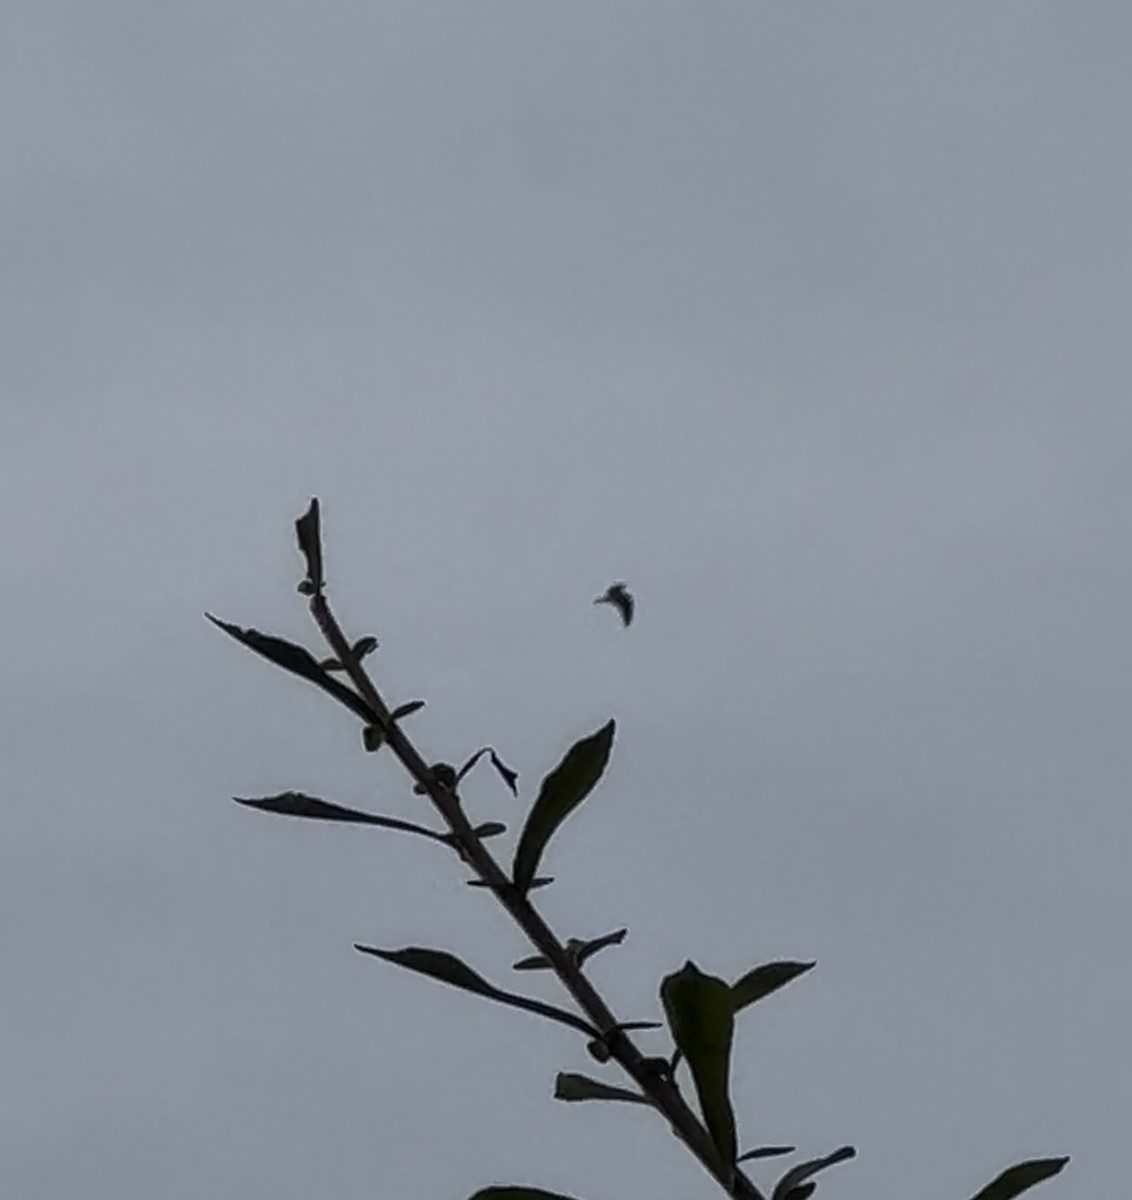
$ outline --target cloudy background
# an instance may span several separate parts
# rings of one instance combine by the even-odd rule
[[[503,984],[525,946],[442,850],[394,834],[300,823],[240,810],[227,798],[296,788],[403,817],[421,813],[392,760],[362,756],[351,717],[216,633],[202,611],[310,641],[290,524],[315,493],[323,499],[332,602],[352,632],[378,634],[377,679],[392,700],[428,699],[411,729],[429,757],[458,758],[489,740],[522,772],[524,802],[569,742],[617,715],[619,736],[609,776],[549,851],[558,884],[539,899],[562,936],[631,929],[590,971],[626,1019],[655,1017],[657,980],[689,957],[727,978],[772,957],[818,958],[819,969],[743,1017],[734,1076],[743,1145],[790,1141],[811,1155],[853,1141],[860,1159],[826,1176],[818,1195],[963,1200],[1012,1160],[1072,1153],[1070,1173],[1042,1189],[1052,1198],[1126,1192],[1129,1118],[1132,560],[1128,322],[1132,9],[1114,2],[501,3],[7,2],[0,12],[0,199],[2,203],[0,477],[5,517],[0,832],[0,1154],[5,1195],[24,1200],[232,1197],[460,1200],[488,1182],[529,1182],[591,1199],[710,1196],[711,1183],[648,1112],[552,1101],[554,1072],[595,1069],[570,1033],[362,958],[351,942],[448,947]],[[474,816],[520,822],[523,806],[478,771],[465,790]],[[639,619],[627,632],[590,598],[617,577],[638,591]]]

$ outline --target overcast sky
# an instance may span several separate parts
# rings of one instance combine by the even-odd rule
[[[712,1183],[648,1111],[552,1101],[556,1070],[598,1071],[571,1033],[356,955],[351,943],[454,949],[495,982],[556,996],[550,981],[508,972],[526,947],[443,849],[381,831],[318,825],[240,810],[229,798],[296,789],[409,819],[424,813],[391,758],[363,756],[352,717],[218,634],[202,612],[317,644],[302,605],[292,523],[314,494],[322,498],[332,604],[352,632],[381,638],[373,670],[390,700],[427,699],[411,728],[426,756],[456,760],[490,740],[522,774],[520,802],[478,770],[464,790],[473,815],[518,826],[541,777],[572,741],[616,715],[620,727],[609,775],[547,852],[557,884],[538,899],[562,937],[631,929],[589,968],[624,1020],[656,1017],[658,979],[690,958],[728,979],[769,958],[817,958],[819,969],[742,1017],[733,1081],[742,1146],[788,1141],[810,1156],[852,1141],[860,1158],[822,1178],[818,1197],[963,1200],[1015,1159],[1071,1153],[1070,1169],[1043,1196],[1114,1196],[1127,1190],[1132,813],[1132,406],[1129,401],[1132,9],[1114,0],[600,3],[11,0],[0,6],[1,484],[5,515],[0,832],[0,1149],[4,1195],[19,1199],[461,1200],[489,1182],[534,1183],[588,1200],[712,1196]],[[590,599],[619,577],[639,596],[631,629]]]

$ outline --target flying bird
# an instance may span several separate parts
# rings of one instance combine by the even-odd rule
[[[600,596],[593,601],[594,605],[606,603],[613,605],[617,610],[626,628],[633,619],[635,607],[634,597],[627,589],[623,582],[615,582]]]

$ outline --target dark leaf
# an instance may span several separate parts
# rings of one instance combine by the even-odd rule
[[[816,1182],[812,1181],[808,1181],[794,1187],[787,1192],[780,1200],[808,1200],[816,1189]]]
[[[443,762],[432,763],[430,769],[433,779],[445,789],[454,790],[458,780],[455,768],[450,764]],[[420,795],[427,794],[428,790],[421,782],[414,784],[413,793]]]
[[[608,1062],[611,1057],[611,1053],[605,1041],[600,1039],[595,1039],[587,1043],[587,1050],[594,1059],[600,1063]]]
[[[565,950],[574,960],[579,967],[590,957],[606,946],[622,943],[628,931],[624,928],[593,940],[570,938],[565,945]],[[541,955],[535,955],[513,964],[513,970],[551,969],[551,962]]]
[[[812,969],[817,964],[810,962],[776,961],[759,966],[748,972],[731,986],[736,1013],[767,996],[800,975]]]
[[[517,795],[516,782],[519,774],[507,767],[500,759],[492,747],[486,745],[473,754],[461,767],[458,773],[458,779],[462,780],[472,769],[485,754],[489,754],[492,765],[513,794]]]
[[[344,665],[335,657],[331,656],[319,661],[319,666],[326,671],[331,672],[341,672],[345,670]]]
[[[560,1193],[551,1192],[536,1188],[509,1186],[500,1186],[483,1189],[474,1194],[469,1200],[574,1200],[574,1198]]]
[[[493,767],[503,780],[513,795],[518,796],[517,788],[518,772],[505,765],[492,748],[490,752],[490,760]]]
[[[806,1200],[798,1194],[804,1184],[811,1176],[833,1165],[855,1157],[856,1151],[854,1147],[846,1145],[825,1156],[807,1161],[792,1168],[784,1174],[775,1187],[771,1195],[771,1200],[785,1200],[793,1195],[793,1200]]]
[[[580,1017],[551,1005],[494,987],[454,955],[446,952],[417,947],[412,947],[397,951],[391,951],[355,944],[355,949],[462,989],[511,1006],[532,1012],[586,1033],[591,1039],[598,1032]]]
[[[320,509],[318,499],[313,497],[306,513],[295,522],[299,548],[306,562],[307,572],[305,583],[309,584],[309,590],[303,589],[306,594],[313,594],[321,591],[324,584],[320,528]]]
[[[993,1181],[977,1193],[973,1200],[1010,1200],[1039,1183],[1058,1174],[1069,1161],[1068,1156],[1030,1160],[1014,1165],[1003,1172]]]
[[[600,779],[607,765],[615,732],[615,720],[610,720],[600,730],[576,743],[541,784],[540,790],[526,821],[516,850],[513,869],[514,882],[522,893],[530,888],[543,851],[550,838],[570,813],[584,800]]]
[[[328,821],[365,824],[418,834],[437,841],[445,841],[446,836],[416,824],[392,818],[374,815],[348,808],[297,792],[291,791],[268,797],[256,798],[232,798],[238,803],[246,807],[279,814]]]
[[[358,639],[351,648],[351,654],[355,661],[359,662],[378,648],[378,642],[376,638],[371,635],[366,635]]]
[[[426,706],[424,700],[414,700],[403,704],[394,709],[391,714],[391,718],[396,721],[414,713]]]
[[[500,835],[506,832],[506,826],[499,822],[485,822],[475,827],[474,832],[479,838],[485,839]]]
[[[731,987],[724,980],[703,973],[689,960],[681,970],[669,975],[662,981],[660,992],[663,1007],[676,1045],[689,1064],[705,1124],[726,1166],[733,1167],[737,1153],[734,1117],[729,1095],[730,1059],[734,1026],[734,1010]]]
[[[613,945],[621,944],[627,935],[627,928],[622,928],[611,933],[577,944],[573,952],[579,967],[600,950]]]
[[[633,619],[635,608],[635,601],[633,596],[628,590],[623,582],[617,582],[609,586],[604,594],[594,600],[594,604],[610,604],[616,608],[626,628]]]
[[[554,877],[538,876],[532,881],[528,890],[535,890],[549,885],[554,882]],[[467,880],[468,886],[477,887],[486,887],[491,886],[484,881],[479,879]]]
[[[581,1074],[571,1073],[559,1073],[556,1079],[554,1098],[566,1101],[604,1100],[649,1104],[648,1100],[641,1094],[624,1088],[609,1085]]]
[[[792,1153],[797,1149],[793,1146],[762,1146],[740,1154],[736,1162],[774,1157]]]
[[[512,969],[518,971],[541,970],[546,970],[551,969],[552,965],[548,959],[541,955],[534,955],[523,958],[512,964]]]
[[[373,753],[378,751],[385,742],[385,733],[376,723],[363,727],[362,734],[363,745],[366,752]]]
[[[252,628],[246,629],[218,619],[206,613],[206,617],[215,625],[246,646],[275,664],[316,684],[339,700],[367,722],[372,722],[374,717],[364,699],[327,673],[326,669],[304,648],[286,640],[262,633]]]

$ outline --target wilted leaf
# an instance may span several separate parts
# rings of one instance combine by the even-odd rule
[[[615,720],[610,720],[597,732],[577,742],[542,783],[537,797],[525,823],[515,854],[513,876],[516,885],[522,893],[529,889],[545,846],[553,834],[566,818],[585,798],[601,778],[608,762],[615,731]]]
[[[616,582],[608,587],[605,593],[594,600],[594,604],[608,603],[616,608],[626,628],[631,623],[635,609],[635,603],[634,598],[623,582]]]
[[[473,754],[461,767],[458,773],[458,779],[462,780],[472,769],[485,754],[489,755],[492,766],[501,777],[513,795],[517,795],[516,782],[518,778],[518,773],[507,767],[501,760],[491,746],[485,746]]]
[[[797,1193],[801,1191],[811,1176],[828,1167],[855,1157],[856,1151],[854,1147],[846,1145],[828,1155],[810,1160],[796,1166],[785,1173],[775,1187],[771,1195],[771,1200],[785,1200],[794,1193],[794,1200],[803,1200]]]
[[[503,780],[513,795],[518,795],[517,785],[518,772],[505,765],[492,748],[490,752],[490,760],[493,767]]]
[[[767,996],[800,975],[812,969],[817,964],[813,962],[776,961],[759,966],[748,972],[731,986],[736,1013]]]
[[[737,1152],[734,1117],[729,1095],[729,1073],[734,1024],[734,1011],[731,987],[723,980],[703,973],[689,960],[681,970],[666,977],[661,984],[661,999],[675,1043],[688,1063],[696,1088],[704,1121],[721,1156],[728,1168],[735,1164]]]
[[[391,714],[391,718],[396,721],[414,713],[426,706],[424,700],[414,700],[401,705],[394,709]]]
[[[574,1198],[563,1194],[546,1191],[542,1189],[526,1187],[506,1186],[502,1187],[491,1187],[478,1191],[468,1200],[574,1200]]]
[[[235,639],[275,664],[316,684],[348,707],[368,723],[373,722],[375,717],[362,697],[328,674],[325,668],[304,648],[284,639],[262,633],[252,628],[246,629],[219,619],[206,613],[206,617],[215,625]]]
[[[306,563],[307,575],[304,581],[310,585],[309,589],[303,589],[307,595],[321,590],[324,584],[320,528],[320,508],[318,499],[313,497],[306,513],[295,522],[298,544]]]
[[[446,952],[413,946],[396,952],[355,944],[355,949],[462,989],[511,1006],[529,1011],[579,1030],[592,1038],[598,1033],[589,1023],[574,1014],[534,999],[508,992],[493,986],[456,956]]]
[[[797,1148],[793,1146],[762,1146],[743,1153],[738,1156],[737,1162],[773,1157],[793,1153]]]
[[[302,793],[291,791],[268,797],[254,798],[233,797],[235,801],[243,806],[277,814],[337,822],[367,824],[417,834],[443,843],[447,836],[419,825],[397,819],[375,815],[337,805]]]
[[[1007,1169],[988,1185],[976,1194],[973,1200],[1010,1200],[1039,1183],[1058,1174],[1069,1161],[1068,1156],[1030,1160],[1017,1164]]]
[[[609,1085],[581,1074],[573,1073],[559,1073],[556,1079],[554,1098],[567,1101],[605,1100],[649,1104],[648,1099],[639,1093],[623,1088]]]

